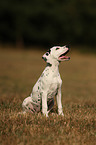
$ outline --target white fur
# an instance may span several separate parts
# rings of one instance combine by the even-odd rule
[[[32,112],[32,113],[36,112],[40,112],[41,111],[40,109],[42,108],[42,112],[47,118],[49,112],[52,108],[54,104],[54,96],[56,96],[57,100],[58,110],[58,114],[60,115],[64,115],[63,112],[61,100],[61,89],[62,81],[60,75],[58,66],[59,66],[60,61],[67,60],[69,59],[60,59],[60,55],[67,52],[70,49],[66,46],[60,47],[61,46],[57,46],[52,48],[44,54],[42,58],[47,62],[47,65],[42,74],[34,86],[32,91],[31,95],[24,100],[22,104],[23,110],[27,112]],[[50,107],[49,109],[48,107],[48,102]]]

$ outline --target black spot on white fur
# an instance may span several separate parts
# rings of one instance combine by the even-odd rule
[[[50,53],[46,53],[47,57],[49,54]]]
[[[51,63],[47,63],[47,68],[49,66],[50,67],[53,65]]]
[[[47,59],[46,57],[42,57],[42,60],[43,58],[46,63]]]
[[[47,52],[50,54],[51,50],[50,48]]]
[[[56,50],[61,49],[57,47]]]

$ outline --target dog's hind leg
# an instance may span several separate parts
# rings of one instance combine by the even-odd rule
[[[48,114],[50,112],[54,105],[54,99],[51,99],[48,103]]]
[[[40,105],[35,102],[32,101],[32,97],[26,97],[28,98],[24,99],[23,104],[22,102],[23,113],[30,112],[31,113],[40,112]]]
[[[31,97],[27,97],[26,100],[25,98],[22,104],[23,111],[24,113],[27,112],[34,113],[35,112],[32,102],[32,98]]]

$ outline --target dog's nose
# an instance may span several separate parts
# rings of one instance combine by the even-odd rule
[[[69,49],[70,49],[69,45],[64,45]]]

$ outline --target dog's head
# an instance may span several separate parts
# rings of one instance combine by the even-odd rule
[[[69,46],[66,45],[62,47],[58,46],[55,46],[51,48],[44,54],[42,58],[44,59],[44,61],[51,64],[57,61],[59,62],[67,60],[71,59],[69,58],[71,57],[65,55],[69,52],[70,47],[69,49]]]

